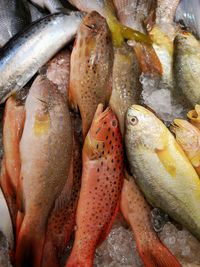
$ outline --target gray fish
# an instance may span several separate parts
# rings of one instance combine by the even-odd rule
[[[24,31],[21,35],[14,38],[5,46],[0,53],[0,103],[3,103],[8,97],[21,89],[34,75],[38,70],[41,67],[59,51],[63,47],[74,38],[78,27],[82,19],[82,14],[79,12],[73,12],[69,15],[63,14],[56,14],[50,15],[36,22]]]
[[[39,6],[44,9],[46,8],[50,13],[55,13],[59,11],[59,10],[63,8],[63,6],[59,0],[31,0],[31,2]]]
[[[28,3],[31,15],[31,21],[33,22],[44,17],[45,16],[49,14],[49,13],[46,12],[46,10],[43,10],[38,8],[34,5],[32,3]]]
[[[13,36],[20,31],[27,25],[31,22],[31,18],[29,8],[27,3],[23,0],[0,0],[0,47],[3,47],[12,37]]]

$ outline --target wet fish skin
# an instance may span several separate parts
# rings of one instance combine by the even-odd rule
[[[121,199],[120,205],[122,213],[127,222],[131,227],[135,238],[138,251],[140,256],[144,263],[145,267],[152,267],[156,266],[169,267],[174,266],[181,267],[181,266],[175,257],[171,253],[165,245],[160,241],[153,228],[151,222],[151,212],[150,208],[136,184],[133,177],[126,173],[124,182],[122,190]]]
[[[39,6],[44,9],[46,8],[50,13],[55,13],[59,11],[63,8],[63,6],[59,0],[31,0],[31,2]]]
[[[185,96],[190,105],[194,106],[196,104],[200,103],[200,79],[199,81],[200,73],[200,45],[199,41],[195,39],[193,35],[187,32],[184,32],[177,34],[174,43],[174,66],[176,86],[179,91]]]
[[[124,122],[126,111],[130,105],[138,103],[142,89],[139,80],[140,75],[140,71],[137,60],[136,56],[132,48],[125,43],[124,42],[123,46],[114,49],[114,58],[112,78],[113,82],[112,87],[112,92],[109,103],[110,106],[117,116],[119,121],[122,135],[124,134]]]
[[[200,105],[196,104],[198,105],[195,105],[195,109],[188,112],[187,116],[191,123],[193,125],[198,129],[200,130]]]
[[[101,103],[97,109],[90,129],[84,143],[82,158],[83,158],[83,166],[81,188],[76,217],[76,222],[77,228],[75,234],[75,240],[70,257],[67,262],[66,267],[85,266],[91,267],[93,264],[94,255],[96,247],[105,239],[111,228],[119,207],[119,202],[124,175],[123,172],[123,148],[119,125],[116,117],[109,107],[103,112],[103,106]]]
[[[25,213],[20,230],[17,242],[16,255],[16,267],[32,266],[37,267],[41,266],[42,255],[48,218],[55,201],[61,192],[67,180],[67,173],[69,172],[72,149],[72,132],[69,112],[66,100],[59,91],[56,86],[43,76],[38,76],[34,82],[27,98],[25,107],[26,115],[26,119],[20,145],[21,170],[20,177],[21,207],[18,208]]]
[[[82,16],[80,12],[73,12],[69,15],[61,14],[56,14],[50,15],[34,23],[19,36],[11,40],[0,53],[0,103],[2,103],[11,95],[22,88],[34,75],[38,70],[41,67],[65,45],[74,38],[78,27],[82,19]]]
[[[79,108],[82,119],[83,135],[85,137],[90,127],[94,114],[99,103],[108,104],[111,93],[111,79],[113,60],[113,50],[111,34],[104,18],[94,11],[86,16],[83,20],[78,31],[76,41],[71,56],[69,95],[69,100],[71,107],[77,111]]]
[[[128,109],[126,120],[126,133],[125,137],[126,149],[127,154],[132,173],[136,179],[138,185],[151,205],[161,209],[172,218],[187,228],[196,238],[200,239],[200,181],[197,174],[186,155],[178,144],[173,136],[163,123],[151,112],[143,107],[138,105],[134,105]]]
[[[0,0],[0,48],[4,46],[13,36],[22,30],[29,24],[30,24],[31,20],[29,8],[27,2],[23,0]]]
[[[175,119],[173,123],[170,128],[171,130],[175,135],[177,141],[184,151],[195,169],[199,176],[200,174],[200,131],[194,126],[190,123],[188,121],[179,119]]]

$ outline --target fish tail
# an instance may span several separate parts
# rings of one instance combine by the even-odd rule
[[[43,249],[45,238],[45,231],[46,230],[41,227],[39,227],[35,224],[31,224],[32,222],[26,218],[26,214],[20,228],[20,231],[18,236],[17,243],[15,259],[15,266],[18,267],[40,267],[43,253]]]
[[[181,265],[173,254],[169,251],[167,247],[165,247],[158,239],[154,242],[156,243],[152,242],[148,248],[144,248],[138,247],[139,254],[143,261],[145,266],[148,267],[181,267]]]

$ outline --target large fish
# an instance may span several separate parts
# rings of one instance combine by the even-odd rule
[[[200,106],[198,103],[196,106],[195,104],[195,109],[188,112],[187,116],[192,124],[197,128],[200,130]]]
[[[140,97],[141,89],[142,91],[141,85],[139,79],[140,75],[140,71],[137,60],[136,56],[132,48],[125,43],[120,47],[114,48],[114,60],[112,76],[113,83],[112,84],[112,92],[111,97],[109,103],[110,106],[117,116],[119,121],[122,135],[124,134],[124,123],[125,113],[130,105],[138,103]]]
[[[31,88],[25,104],[26,118],[23,132],[20,144],[20,150],[21,166],[19,191],[21,192],[21,207],[18,208],[24,213],[24,217],[20,229],[17,241],[16,256],[16,267],[22,267],[32,266],[37,267],[41,266],[42,255],[48,218],[56,200],[61,192],[67,180],[70,164],[72,149],[72,132],[69,112],[66,100],[62,95],[55,85],[43,76],[38,76],[34,82]]]
[[[184,151],[191,162],[199,176],[200,174],[200,132],[197,128],[187,121],[186,120],[176,119],[171,126],[171,130],[175,135],[177,141],[180,145]]]
[[[16,203],[17,196],[18,184],[20,173],[20,160],[19,145],[23,129],[24,121],[24,106],[17,103],[15,97],[10,97],[7,101],[5,107],[4,115],[3,132],[3,144],[4,154],[2,164],[1,176],[0,183],[8,205],[12,219],[13,225],[15,229],[15,227],[17,212],[17,201]]]
[[[125,136],[126,150],[132,174],[134,175],[139,186],[152,206],[162,209],[166,213],[175,220],[184,226],[200,240],[200,181],[196,172],[180,146],[165,125],[150,111],[139,105],[133,105],[128,110],[126,120],[126,134]]]
[[[44,9],[46,8],[49,12],[54,13],[55,13],[61,10],[62,8],[63,10],[63,6],[59,0],[29,0],[33,3]]]
[[[28,5],[26,1],[24,0],[0,0],[0,48],[4,46],[12,37],[26,27],[31,21],[31,17]]]
[[[82,19],[82,15],[78,12],[74,12],[68,15],[64,14],[56,14],[50,15],[34,23],[20,35],[10,41],[0,52],[0,103],[4,102],[9,96],[22,88],[34,75],[38,70],[41,67],[65,45],[75,36],[78,27]]]
[[[104,240],[109,232],[119,207],[119,203],[124,174],[123,173],[123,148],[119,125],[116,117],[110,108],[108,108],[103,112],[103,106],[101,103],[97,109],[90,129],[84,143],[82,158],[83,158],[83,167],[81,188],[76,217],[76,226],[75,239],[71,254],[66,265],[67,267],[84,266],[92,267],[96,247]]]
[[[180,95],[182,93],[186,99],[187,99],[191,106],[200,103],[200,78],[199,80],[200,74],[200,44],[198,40],[191,34],[187,32],[182,32],[177,35],[174,42],[174,62],[175,80],[177,89]]]
[[[134,178],[126,174],[126,179],[124,181],[121,197],[121,210],[124,217],[128,223],[131,227],[136,241],[138,252],[146,267],[153,267],[157,266],[168,267],[182,267],[177,260],[159,239],[154,230],[152,226],[151,219],[151,211],[149,206],[145,200],[142,194],[135,183]]]
[[[70,86],[69,84],[69,100],[72,107],[76,110],[80,110],[83,128],[83,136],[85,137],[90,127],[94,114],[99,103],[108,104],[111,93],[111,86],[112,88],[111,80],[113,61],[113,49],[111,35],[107,25],[105,19],[96,12],[92,12],[85,17],[82,22],[78,31],[75,45],[72,52],[71,59]]]

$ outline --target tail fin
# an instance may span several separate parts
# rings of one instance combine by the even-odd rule
[[[165,247],[157,238],[155,245],[153,242],[151,245],[151,247],[146,247],[144,248],[138,247],[138,251],[146,267],[181,267],[181,265],[176,258],[168,249],[169,248]]]
[[[31,220],[27,220],[26,216],[26,214],[22,223],[18,237],[17,244],[15,259],[15,266],[18,267],[39,267],[41,266],[45,236],[45,231],[44,227],[39,226],[39,228],[37,224],[33,224],[29,221]]]

